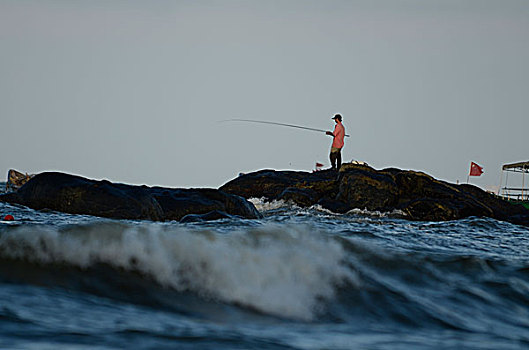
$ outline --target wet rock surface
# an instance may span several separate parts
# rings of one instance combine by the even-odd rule
[[[260,198],[290,201],[302,207],[317,205],[337,213],[345,213],[354,209],[395,213],[411,220],[437,221],[454,220],[472,216],[493,218],[529,226],[529,210],[520,205],[511,203],[472,185],[457,185],[438,180],[424,173],[393,168],[378,170],[362,165],[344,164],[339,172],[328,170],[313,172],[264,170],[242,175],[230,181],[218,189],[181,189],[130,185],[92,180],[78,176],[56,172],[49,172],[37,174],[16,192],[0,194],[0,201],[22,205],[39,210],[46,209],[75,214],[84,214],[117,219],[150,220],[156,221],[179,220],[186,222],[223,219],[237,217],[252,219],[262,216],[247,198]]]
[[[78,176],[56,172],[47,172],[36,175],[16,192],[0,195],[0,201],[22,205],[39,210],[46,209],[74,214],[83,214],[116,219],[130,219],[139,220],[143,219],[156,221],[179,220],[185,216],[191,214],[201,215],[216,211],[251,219],[262,217],[254,205],[240,196],[223,192],[216,189],[176,189],[157,187],[137,186],[92,180]]]
[[[289,200],[302,207],[307,207],[317,204],[333,212],[344,213],[354,209],[366,209],[370,211],[392,212],[399,211],[406,219],[433,221],[455,220],[471,216],[488,217],[529,226],[529,211],[522,206],[513,204],[494,195],[486,192],[475,186],[466,184],[458,185],[438,180],[424,173],[391,168],[378,171],[366,165],[343,164],[339,172],[327,170],[312,173],[303,172],[264,170],[243,175],[223,185],[219,190],[249,198],[253,197],[271,200]]]

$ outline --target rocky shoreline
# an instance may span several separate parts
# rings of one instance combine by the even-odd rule
[[[39,210],[46,209],[75,214],[84,214],[117,219],[142,219],[156,221],[178,220],[183,222],[220,219],[234,216],[251,219],[260,218],[261,214],[247,198],[263,198],[269,201],[278,200],[291,201],[302,208],[317,205],[336,213],[345,213],[354,209],[385,212],[400,212],[407,220],[434,221],[456,220],[471,216],[487,217],[529,226],[529,210],[520,205],[513,204],[472,185],[463,184],[457,185],[438,180],[424,173],[393,168],[377,170],[365,165],[343,164],[339,172],[328,170],[313,172],[263,170],[241,175],[217,189],[178,189],[118,184],[107,181],[97,181],[58,172],[49,172],[38,174],[15,192],[0,195],[0,201],[22,205]]]
[[[38,210],[46,209],[73,214],[83,214],[116,219],[122,219],[164,221],[177,220],[194,221],[201,220],[203,215],[205,220],[234,216],[252,219],[260,218],[261,214],[257,210],[252,203],[239,196],[223,192],[216,189],[174,189],[158,187],[138,186],[112,183],[106,180],[96,181],[73,175],[56,172],[45,172],[35,176],[15,192],[0,195],[0,201],[21,205]]]
[[[247,198],[256,197],[270,200],[289,200],[302,207],[307,207],[317,204],[333,212],[345,213],[353,209],[366,209],[370,211],[393,212],[397,210],[403,213],[406,219],[420,221],[437,221],[456,220],[471,216],[487,217],[529,226],[529,210],[520,205],[513,204],[497,196],[486,192],[475,186],[465,184],[457,185],[438,180],[424,173],[393,168],[377,170],[365,165],[343,164],[339,172],[328,170],[310,173],[306,172],[263,170],[243,175],[223,185],[220,190]]]

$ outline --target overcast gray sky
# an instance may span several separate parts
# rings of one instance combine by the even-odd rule
[[[499,184],[501,164],[529,159],[529,0],[393,0],[335,1],[331,0],[201,1],[0,0],[0,177],[12,168],[31,173],[55,170],[128,183],[182,187],[216,187],[242,173],[265,168],[311,170],[317,160],[329,166],[328,155],[331,139],[323,134],[272,126],[217,122],[232,118],[260,119],[332,130],[332,114],[341,112],[349,137],[342,153],[344,160],[359,159],[377,168],[392,167],[419,170],[448,181],[465,181],[471,160],[486,168],[483,176],[471,180],[482,187]]]

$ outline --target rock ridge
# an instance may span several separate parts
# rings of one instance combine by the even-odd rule
[[[149,220],[156,221],[179,220],[190,214],[200,215],[212,212],[223,212],[229,215],[251,219],[260,218],[260,214],[252,203],[239,196],[223,192],[217,189],[200,188],[196,189],[176,189],[159,187],[137,186],[110,182],[106,180],[98,181],[89,179],[79,176],[56,172],[45,172],[36,175],[19,189],[15,192],[0,195],[0,201],[22,205],[38,210],[46,209],[74,214],[83,214],[116,219]],[[205,217],[218,218],[222,215],[210,215]]]
[[[422,172],[392,168],[378,170],[365,165],[343,164],[339,172],[328,170],[313,172],[263,170],[242,175],[218,188],[222,191],[248,198],[255,197],[270,200],[289,200],[302,207],[307,207],[317,204],[336,213],[345,213],[354,209],[366,209],[370,211],[392,212],[398,210],[409,220],[436,221],[456,220],[471,216],[488,217],[529,226],[529,210],[520,205],[514,204],[472,185],[463,184],[458,185],[435,179],[431,176]]]

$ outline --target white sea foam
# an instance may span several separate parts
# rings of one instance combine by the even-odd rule
[[[275,200],[269,201],[265,197],[261,198],[253,198],[247,199],[253,203],[257,210],[261,212],[283,208],[298,210],[303,209],[294,203],[290,201],[279,200]],[[375,217],[405,217],[406,215],[403,211],[396,209],[390,212],[372,211],[367,209],[363,209],[355,208],[344,214],[347,215],[359,215]],[[315,210],[322,213],[330,215],[341,215],[323,207],[319,204],[315,204],[308,208],[302,210]]]
[[[256,208],[260,212],[272,210],[283,208],[299,208],[290,202],[282,200],[275,200],[269,201],[265,198],[264,197],[262,198],[252,198],[248,199]]]
[[[149,224],[135,226],[111,223],[75,227],[59,230],[53,227],[22,227],[3,232],[0,238],[0,256],[46,263],[65,263],[84,268],[102,262],[120,268],[139,271],[153,278],[161,284],[182,291],[188,290],[207,297],[251,307],[262,312],[283,317],[305,320],[312,320],[320,311],[322,300],[330,300],[334,295],[336,286],[346,282],[353,283],[357,280],[354,272],[344,265],[345,252],[340,243],[308,227],[278,226],[272,225],[249,231],[221,234],[205,231],[191,231],[180,227]]]
[[[370,211],[366,209],[360,209],[356,208],[347,212],[346,214],[351,214],[368,216],[379,217],[385,217],[392,216],[390,217],[402,216],[406,216],[406,215],[403,211],[396,209],[390,212],[372,211]]]
[[[312,206],[311,205],[310,209],[313,209],[326,214],[331,215],[340,215],[336,213],[335,213],[328,209],[324,208],[321,205],[317,204],[316,204]]]

